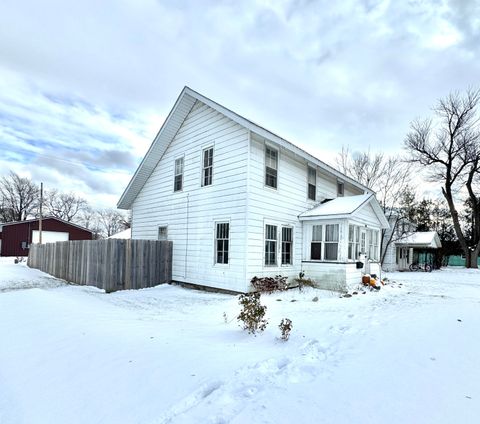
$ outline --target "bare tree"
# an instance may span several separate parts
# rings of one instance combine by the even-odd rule
[[[399,157],[388,157],[381,153],[374,154],[369,151],[352,153],[348,148],[342,147],[342,150],[337,157],[336,161],[338,166],[343,173],[353,178],[370,189],[375,192],[377,197],[388,220],[391,228],[382,230],[381,245],[381,264],[384,262],[388,246],[402,236],[397,229],[399,223],[405,218],[403,209],[401,207],[402,199],[410,181],[410,170],[406,163]]]
[[[430,180],[442,183],[442,193],[446,200],[453,222],[455,232],[466,258],[466,267],[477,268],[477,260],[480,250],[480,200],[478,187],[480,170],[480,90],[469,90],[463,95],[456,92],[439,101],[434,110],[434,119],[416,120],[411,125],[411,130],[408,134],[405,141],[405,147],[410,153],[410,160],[428,169]],[[463,199],[469,198],[472,210],[472,236],[470,241],[466,239],[460,220],[457,203]]]
[[[55,189],[47,192],[44,198],[44,203],[46,214],[71,222],[82,213],[81,212],[86,210],[88,206],[87,200],[77,196],[73,193],[61,193]]]
[[[124,214],[117,210],[113,209],[103,209],[96,212],[98,219],[98,225],[102,235],[105,237],[109,237],[115,234],[128,228],[128,222]]]
[[[3,176],[0,180],[0,212],[2,215],[0,218],[4,222],[25,220],[31,216],[34,216],[39,204],[39,189],[29,178],[21,177],[12,170],[8,176]]]
[[[102,234],[101,225],[99,219],[98,212],[89,206],[88,206],[80,212],[76,220],[77,223],[92,231],[94,239],[98,239],[102,238]]]

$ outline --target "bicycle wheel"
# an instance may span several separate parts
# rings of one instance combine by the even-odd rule
[[[418,264],[416,264],[412,263],[409,267],[409,270],[412,271],[418,271],[419,267],[418,268]]]
[[[432,266],[428,264],[426,264],[425,267],[425,272],[431,272],[432,270]]]

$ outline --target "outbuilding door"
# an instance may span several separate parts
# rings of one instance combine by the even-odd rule
[[[409,248],[407,247],[399,247],[399,253],[398,251],[399,256],[399,260],[398,265],[399,270],[407,270],[409,267]]]

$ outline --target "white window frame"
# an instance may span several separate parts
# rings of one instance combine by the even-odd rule
[[[360,227],[359,232],[360,230],[360,242],[359,253],[362,254],[367,255],[367,245],[366,230],[364,227]]]
[[[215,220],[214,223],[214,266],[229,266],[231,257],[230,255],[231,249],[231,225],[229,220]],[[223,242],[227,241],[227,262],[218,262],[218,241],[223,241]],[[218,229],[218,225],[228,225],[228,238],[223,237],[219,238]],[[221,251],[225,253],[225,248]]]
[[[272,189],[277,190],[278,188],[278,177],[279,171],[278,173],[279,163],[279,150],[275,148],[268,144],[265,144],[264,149],[264,186],[269,188]],[[276,153],[276,157],[275,168],[270,167],[268,163],[267,162],[267,152],[268,150],[272,151]],[[275,171],[276,172],[275,177],[275,186],[270,186],[272,185],[267,184],[267,169],[271,169]]]
[[[309,200],[316,201],[317,180],[317,172],[316,167],[309,165],[307,165],[307,197]],[[314,190],[313,195],[313,199],[310,195],[310,186],[313,186]],[[310,174],[312,170],[313,172],[314,181],[312,185],[312,183],[310,180],[311,175]]]
[[[184,156],[180,156],[180,157],[175,158],[174,165],[174,192],[179,192],[183,191],[184,185],[184,173],[185,163]],[[181,173],[177,173],[177,161],[181,161],[180,160],[182,161]],[[177,187],[177,177],[181,175],[181,188],[179,189],[175,188]]]
[[[263,263],[265,267],[274,267],[278,266],[278,231],[279,225],[272,223],[264,223],[264,254]],[[274,263],[267,263],[267,242],[275,242],[273,251],[274,255]],[[275,239],[271,238],[267,238],[267,227],[275,227],[274,235],[275,233]]]
[[[201,162],[201,170],[202,168],[201,176],[201,186],[203,187],[207,187],[213,185],[213,170],[214,150],[214,146],[209,146],[202,149]],[[205,165],[205,154],[210,151],[211,149],[211,163],[206,166]],[[210,171],[209,179],[211,181],[207,184],[205,184],[205,181],[207,170],[211,170]]]
[[[340,254],[340,234],[341,224],[337,222],[331,223],[325,223],[312,225],[311,229],[312,233],[310,244],[310,254],[309,256],[311,261],[332,262],[338,262]],[[336,252],[336,259],[327,259],[326,254],[327,246],[335,243],[337,247]],[[331,226],[337,226],[337,240],[327,240],[327,227]],[[316,259],[312,258],[312,243],[320,244],[320,259]],[[314,239],[315,230],[313,229],[316,227],[321,227],[321,240]]]
[[[294,261],[294,227],[286,225],[284,225],[279,227],[281,232],[280,237],[280,259],[281,265],[285,267],[290,266],[292,266]],[[289,242],[290,246],[290,261],[284,263],[284,244]],[[284,241],[283,234],[284,236],[284,229],[286,230],[290,230],[291,236],[291,240],[289,241]]]
[[[348,226],[348,245],[347,256],[348,260],[355,261],[359,259],[360,251],[360,225],[350,224]],[[351,234],[350,229],[353,229],[353,241],[350,237]]]
[[[324,261],[338,261],[339,259],[340,236],[340,224],[338,223],[333,223],[331,224],[325,224],[324,237],[324,244],[323,255]],[[328,245],[333,245],[336,244],[336,253],[335,258],[326,258],[327,248]],[[331,226],[336,227],[336,240],[327,240],[327,235],[329,234],[327,230],[327,227],[333,227]]]
[[[312,233],[310,244],[310,260],[317,261],[322,261],[323,259],[323,247],[324,249],[323,242],[324,224],[319,224],[317,225],[313,224],[311,230],[311,235]],[[321,245],[320,246],[320,258],[312,258],[312,245],[313,243]],[[315,227],[320,227],[320,230],[321,234],[318,240],[316,237],[314,241]]]
[[[380,236],[379,234],[379,230],[371,228],[367,230],[368,238],[368,259],[372,261],[379,261],[379,240]]]

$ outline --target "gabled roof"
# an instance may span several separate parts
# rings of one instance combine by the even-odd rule
[[[350,218],[354,217],[360,210],[368,205],[371,205],[379,221],[381,228],[390,228],[387,220],[380,205],[372,193],[367,193],[362,195],[339,197],[321,204],[299,215],[299,221],[326,219],[331,219]]]
[[[442,246],[440,239],[436,231],[429,231],[427,232],[416,232],[405,236],[395,242],[396,245],[400,245],[416,247],[431,248],[441,248]]]
[[[90,230],[86,228],[76,224],[64,220],[53,216],[47,216],[42,218],[43,221],[50,219],[52,219],[63,223],[68,225],[73,226],[88,232],[92,233],[92,230]],[[35,218],[31,219],[22,221],[17,221],[6,223],[1,224],[2,227],[13,225],[17,225],[27,223],[36,222],[34,221],[39,221],[39,218]]]
[[[348,182],[362,190],[367,192],[371,192],[371,190],[349,177],[311,155],[295,145],[238,114],[204,96],[188,87],[184,87],[173,107],[152,143],[148,151],[132,178],[116,206],[121,209],[129,209],[138,194],[160,160],[190,111],[197,100],[203,103],[237,123],[266,139],[277,144],[307,160],[329,173],[344,181]]]

